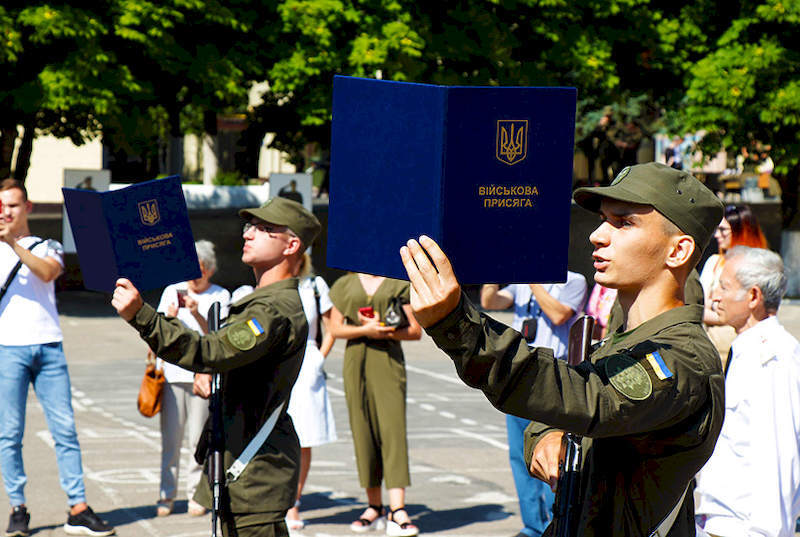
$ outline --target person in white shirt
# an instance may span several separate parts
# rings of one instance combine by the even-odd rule
[[[323,364],[334,343],[335,339],[328,328],[332,305],[329,295],[329,287],[323,278],[311,275],[312,269],[310,255],[306,252],[299,267],[297,276],[301,278],[298,290],[309,327],[305,354],[300,372],[292,390],[288,407],[301,447],[301,460],[296,503],[287,513],[286,523],[289,530],[301,530],[306,526],[300,515],[300,501],[310,468],[312,456],[312,448],[336,441],[337,437],[332,406],[329,397]]]
[[[156,511],[157,516],[168,516],[173,510],[179,475],[181,448],[185,430],[189,448],[187,484],[188,510],[190,515],[201,516],[207,511],[192,499],[202,475],[202,468],[191,455],[196,447],[208,416],[209,409],[207,399],[210,395],[211,385],[211,376],[207,374],[197,374],[159,359],[156,366],[163,369],[165,378],[160,416],[162,450],[160,491]],[[201,334],[208,333],[207,313],[213,302],[221,302],[221,318],[226,318],[231,294],[225,289],[210,282],[217,265],[213,242],[205,240],[195,242],[201,273],[200,278],[167,286],[164,290],[157,310],[171,317],[177,317],[183,324]],[[154,359],[152,351],[148,349],[148,359]]]
[[[63,248],[57,241],[41,239],[31,234],[28,224],[28,216],[33,207],[23,183],[14,179],[5,179],[0,184],[0,284],[6,291],[0,294],[0,436],[0,471],[12,510],[5,536],[24,537],[30,534],[30,515],[27,510],[24,490],[27,478],[23,463],[22,447],[29,387],[33,388],[45,414],[54,445],[60,484],[66,495],[69,509],[64,531],[72,535],[91,535],[97,537],[111,535],[116,531],[87,505],[81,454],[71,402],[71,389],[55,298],[54,281],[64,272]]]
[[[752,536],[791,537],[795,535],[795,523],[800,512],[800,343],[782,327],[775,314],[788,287],[780,255],[765,249],[738,246],[728,251],[718,287],[711,298],[719,303],[717,309],[722,320],[736,329],[737,336],[733,343],[726,367],[724,424],[713,454],[698,476],[696,519],[699,526],[712,536],[729,537]]]

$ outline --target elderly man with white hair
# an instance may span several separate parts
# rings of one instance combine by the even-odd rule
[[[792,537],[800,508],[800,344],[778,321],[776,314],[788,286],[781,257],[769,250],[739,246],[728,251],[719,286],[711,298],[718,303],[719,317],[737,331],[726,366],[724,424],[713,454],[699,475],[697,522],[709,535],[723,537],[758,536]]]

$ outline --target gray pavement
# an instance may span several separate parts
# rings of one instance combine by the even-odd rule
[[[88,500],[96,512],[116,526],[119,536],[195,537],[209,535],[209,517],[190,517],[186,512],[185,494],[181,488],[174,515],[156,519],[154,504],[158,496],[160,443],[158,418],[149,419],[139,416],[135,403],[144,364],[145,346],[130,327],[115,315],[106,296],[85,292],[65,292],[58,295],[65,349],[70,369],[77,426],[82,449]],[[503,416],[479,393],[460,383],[450,362],[425,335],[421,341],[404,344],[408,371],[408,428],[412,484],[407,493],[408,511],[423,533],[465,537],[514,536],[521,526],[513,483],[507,460],[508,454]],[[343,342],[337,342],[326,364],[339,441],[315,449],[302,509],[308,527],[295,534],[317,537],[352,535],[348,527],[364,507],[365,497],[358,484],[342,386]],[[59,485],[55,455],[42,411],[31,390],[23,452],[28,475],[27,498],[33,533],[38,536],[65,535],[61,527],[66,519],[66,499]],[[781,308],[780,318],[794,335],[800,336],[800,302],[789,302]],[[495,317],[508,322],[511,314],[497,313]]]

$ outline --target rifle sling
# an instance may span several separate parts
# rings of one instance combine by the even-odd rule
[[[679,513],[680,509],[684,502],[689,487],[688,484],[680,498],[669,514],[666,517],[650,535],[650,537],[666,537],[674,524]]]
[[[226,478],[229,483],[237,480],[248,464],[265,442],[272,431],[285,405],[285,401],[275,409],[256,435],[249,443],[244,450],[226,471]]]

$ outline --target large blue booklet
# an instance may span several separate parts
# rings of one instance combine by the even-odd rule
[[[139,183],[122,189],[101,192],[63,187],[64,200],[75,241],[85,287],[94,290],[110,292],[114,290],[116,279],[126,277],[140,290],[148,290],[174,283],[200,277],[199,263],[179,177],[175,176]]]
[[[338,76],[334,78],[327,264],[331,267],[407,279],[398,251],[408,239],[425,234],[435,239],[450,258],[461,284],[492,283],[565,282],[567,269],[576,99],[576,88],[546,87],[449,87]]]

